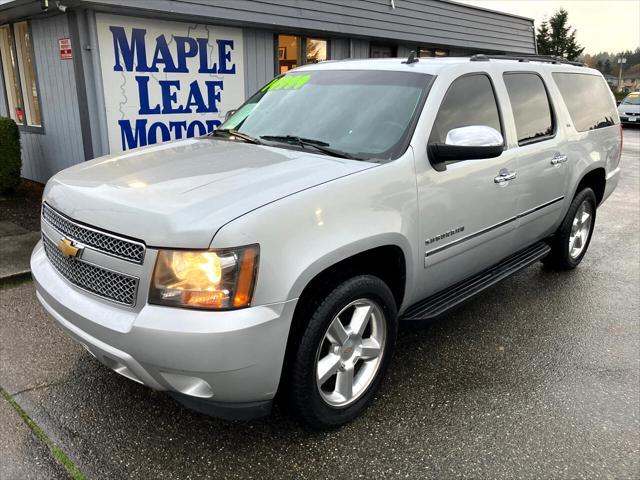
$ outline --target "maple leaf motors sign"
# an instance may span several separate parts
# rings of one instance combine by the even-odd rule
[[[244,80],[242,30],[237,28],[125,17],[100,13],[97,17],[98,35],[110,151],[114,153],[165,141],[203,135],[211,131],[222,122],[226,111],[237,108],[244,102]]]

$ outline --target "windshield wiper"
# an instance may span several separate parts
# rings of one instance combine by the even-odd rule
[[[331,148],[329,143],[319,140],[311,139],[290,135],[264,135],[259,137],[261,139],[276,142],[295,144],[299,145],[303,147],[310,146],[326,154],[336,157],[349,159],[362,160],[363,159],[343,151]]]
[[[257,144],[261,144],[260,140],[257,139],[247,134],[238,131],[234,129],[217,129],[212,131],[210,135],[213,136],[220,136],[221,133],[227,138],[233,136],[241,139],[248,143]]]
[[[311,139],[297,136],[289,135],[264,135],[259,138],[270,141],[283,142],[293,142],[302,145],[306,144],[311,145],[328,147],[330,144],[326,142],[319,140]]]

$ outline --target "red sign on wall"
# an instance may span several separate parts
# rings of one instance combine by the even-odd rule
[[[72,60],[72,51],[70,38],[59,38],[59,54],[61,60]]]

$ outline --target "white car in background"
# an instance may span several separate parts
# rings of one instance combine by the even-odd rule
[[[640,124],[640,91],[636,91],[631,93],[624,98],[618,107],[618,111],[622,124]]]

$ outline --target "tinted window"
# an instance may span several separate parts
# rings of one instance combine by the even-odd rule
[[[554,80],[558,86],[564,101],[568,109],[576,130],[585,131],[605,127],[615,124],[617,120],[616,108],[609,89],[602,77],[594,75],[565,73],[553,73]]]
[[[448,132],[453,129],[465,126],[478,125],[490,126],[501,133],[501,124],[494,92],[489,78],[481,73],[458,78],[453,82],[442,103],[429,138],[429,143],[444,143]]]
[[[552,135],[554,129],[552,113],[547,93],[542,79],[537,74],[523,73],[510,73],[503,75],[513,112],[519,145],[524,144]]]

